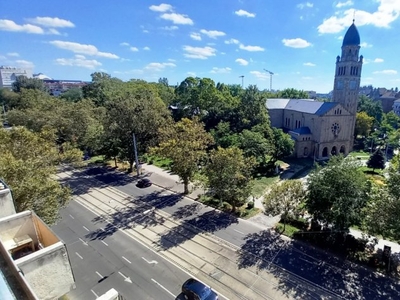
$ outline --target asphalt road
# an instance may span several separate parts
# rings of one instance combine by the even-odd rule
[[[138,190],[132,178],[120,173],[106,173],[101,169],[93,169],[76,175],[69,183],[73,186],[79,186],[80,175],[91,181],[93,187],[111,186],[169,214],[183,222],[198,228],[203,232],[211,233],[220,239],[237,247],[244,253],[238,262],[239,267],[249,267],[256,266],[274,274],[280,281],[280,289],[300,299],[306,299],[302,293],[302,289],[298,289],[299,284],[309,290],[316,288],[321,289],[331,294],[331,299],[400,299],[400,284],[389,278],[374,273],[367,269],[335,257],[329,254],[309,246],[292,241],[283,240],[260,225],[244,220],[233,218],[228,215],[219,213],[209,207],[195,204],[192,200],[174,195],[155,186]],[[294,279],[297,284],[293,284]]]
[[[68,206],[60,211],[62,219],[51,229],[66,243],[76,282],[77,288],[67,295],[72,299],[95,299],[112,288],[116,289],[127,299],[174,299],[180,292],[181,284],[190,276],[183,271],[165,260],[128,236],[123,231],[116,231],[112,236],[108,236],[103,239],[91,239],[86,237],[88,233],[103,228],[106,224],[100,221],[96,223],[91,222],[97,216],[73,200]]]

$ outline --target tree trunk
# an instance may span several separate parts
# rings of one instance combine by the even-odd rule
[[[185,195],[189,194],[189,180],[185,178],[184,180],[183,178],[184,188],[184,193]]]
[[[129,162],[129,164],[128,173],[132,173],[133,169],[133,165],[134,161],[130,159]]]
[[[117,157],[115,156],[114,158],[115,168],[118,168],[117,161]]]

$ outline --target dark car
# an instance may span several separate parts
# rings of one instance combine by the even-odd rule
[[[149,179],[145,178],[143,179],[141,179],[138,181],[136,186],[140,188],[143,188],[148,187],[152,185],[152,183]]]
[[[182,293],[185,297],[186,299],[191,300],[218,300],[218,295],[208,286],[197,280],[193,278],[189,278],[182,286]]]

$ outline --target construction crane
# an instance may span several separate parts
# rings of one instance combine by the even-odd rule
[[[268,70],[264,69],[264,72],[265,70],[268,74],[269,72],[270,78],[270,90],[272,93],[272,75],[274,75],[274,73]]]
[[[242,87],[243,89],[244,81],[244,75],[240,75],[242,76],[239,76],[239,78],[242,78]]]

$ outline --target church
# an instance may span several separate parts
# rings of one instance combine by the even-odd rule
[[[281,128],[290,135],[295,141],[295,145],[294,156],[298,158],[309,157],[319,160],[324,160],[333,155],[341,154],[346,155],[352,150],[353,146],[357,107],[363,57],[359,55],[360,45],[360,37],[353,19],[353,23],[348,29],[343,39],[341,56],[337,56],[336,61],[336,69],[334,79],[332,102],[321,102],[308,99],[267,99],[266,104],[270,118],[272,127]]]

